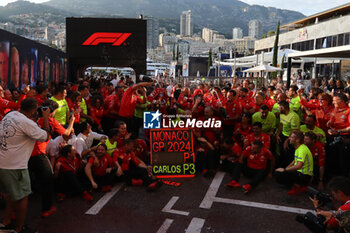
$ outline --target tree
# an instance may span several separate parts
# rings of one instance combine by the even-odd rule
[[[175,43],[173,46],[173,53],[172,60],[175,61]]]
[[[262,40],[264,38],[266,38],[266,34],[263,34],[262,36]]]
[[[277,67],[278,52],[278,48],[279,32],[280,24],[280,20],[279,20],[277,25],[276,32],[275,40],[273,50],[273,55],[272,66]]]
[[[280,67],[282,70],[280,73],[281,76],[283,76],[284,70],[283,72],[285,60],[285,53],[282,58],[281,65],[281,67]]]
[[[176,61],[180,60],[179,59],[180,52],[179,51],[179,45],[177,45],[176,57]]]
[[[284,69],[285,57],[285,53],[282,58],[281,67],[281,69]]]
[[[277,25],[275,39],[273,50],[273,53],[272,66],[277,67],[278,52],[278,48],[279,32],[280,24],[280,20],[279,20]],[[271,75],[271,78],[276,78],[277,76],[277,72],[273,72]]]
[[[270,37],[275,35],[275,31],[271,30],[267,32],[267,37]]]
[[[209,72],[211,65],[212,67],[212,48],[210,48],[208,58],[208,70]]]

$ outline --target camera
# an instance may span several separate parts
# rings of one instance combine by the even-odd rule
[[[304,224],[311,232],[318,233],[322,233],[326,232],[326,226],[323,222],[327,219],[324,216],[320,215],[316,216],[311,212],[307,212],[306,214],[302,215],[297,215],[296,217],[296,221],[297,221]],[[308,195],[312,198],[316,198],[318,201],[320,206],[324,206],[325,205],[331,208],[332,206],[332,201],[330,195],[329,195],[318,190],[308,185],[307,190]]]
[[[297,215],[296,217],[296,221],[297,221],[304,224],[311,232],[316,233],[325,233],[326,231],[326,226],[323,222],[327,219],[324,216],[320,215],[317,216],[310,212],[305,213],[307,214],[301,215]]]
[[[329,142],[329,146],[334,146],[341,142],[342,142],[342,137],[340,136],[336,137],[335,137],[333,141],[330,143]]]
[[[316,198],[318,201],[320,206],[322,206],[326,205],[331,208],[332,208],[332,201],[330,195],[327,194],[319,191],[319,190],[312,188],[314,187],[308,186],[307,188],[307,192],[310,197],[312,198],[316,197]]]

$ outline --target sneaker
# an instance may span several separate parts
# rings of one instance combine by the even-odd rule
[[[53,214],[57,211],[57,208],[55,206],[51,206],[50,210],[46,211],[42,213],[42,217],[48,217]]]
[[[227,188],[234,189],[236,188],[240,188],[241,186],[237,181],[233,180],[229,183],[227,184],[225,184],[226,189]]]
[[[307,190],[307,186],[302,186],[302,188],[301,186],[299,190],[300,194],[302,193],[305,193]]]
[[[247,185],[243,185],[242,188],[244,193],[246,194],[250,192],[251,192],[252,188],[253,187],[249,184],[245,184]]]
[[[51,206],[50,210],[49,210],[52,214],[56,212],[57,210],[58,209],[54,206]]]
[[[152,192],[156,191],[161,187],[162,183],[163,182],[157,181],[154,182],[147,186],[147,191]]]
[[[12,222],[9,224],[5,225],[0,223],[0,232],[3,233],[3,232],[6,233],[16,233],[15,228],[16,230],[16,228],[13,222]]]
[[[86,191],[84,191],[82,196],[85,201],[89,201],[88,202],[93,200],[93,197]]]
[[[26,226],[23,226],[22,230],[16,233],[37,233],[38,231],[34,229],[32,229]]]
[[[63,201],[66,197],[67,196],[63,193],[59,193],[57,194],[58,198],[58,201]]]
[[[300,187],[295,186],[289,191],[288,192],[289,195],[295,196],[300,194]]]
[[[103,186],[101,190],[103,192],[110,192],[112,187],[110,186],[112,185],[105,185],[107,186]]]
[[[143,180],[141,179],[131,179],[132,185],[133,186],[142,186],[143,184]]]

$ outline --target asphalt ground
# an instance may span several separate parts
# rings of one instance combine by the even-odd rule
[[[220,233],[227,232],[238,233],[252,232],[281,233],[308,232],[307,228],[294,220],[297,213],[312,209],[312,204],[306,194],[294,197],[287,194],[288,190],[280,186],[272,179],[268,178],[249,194],[245,194],[240,190],[228,190],[223,186],[230,181],[230,176],[219,171],[215,177],[209,179],[199,175],[193,178],[173,179],[167,179],[181,183],[181,186],[172,186],[164,184],[157,192],[150,193],[143,187],[127,187],[122,184],[116,184],[111,193],[92,192],[94,199],[90,204],[78,197],[72,197],[56,203],[57,212],[47,218],[40,218],[40,195],[36,193],[30,196],[29,208],[27,220],[29,226],[36,229],[41,233],[60,233],[64,232],[75,233],[119,233],[131,232],[154,233],[205,232],[212,233],[216,232]],[[4,209],[0,209],[0,217],[2,218]],[[240,183],[244,184],[247,180],[242,178]]]

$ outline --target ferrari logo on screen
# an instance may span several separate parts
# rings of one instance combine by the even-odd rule
[[[132,34],[133,33],[117,33],[99,32],[95,32],[97,33],[93,33],[82,45],[86,45],[95,46],[102,43],[112,43],[112,46],[119,46],[129,38]]]

